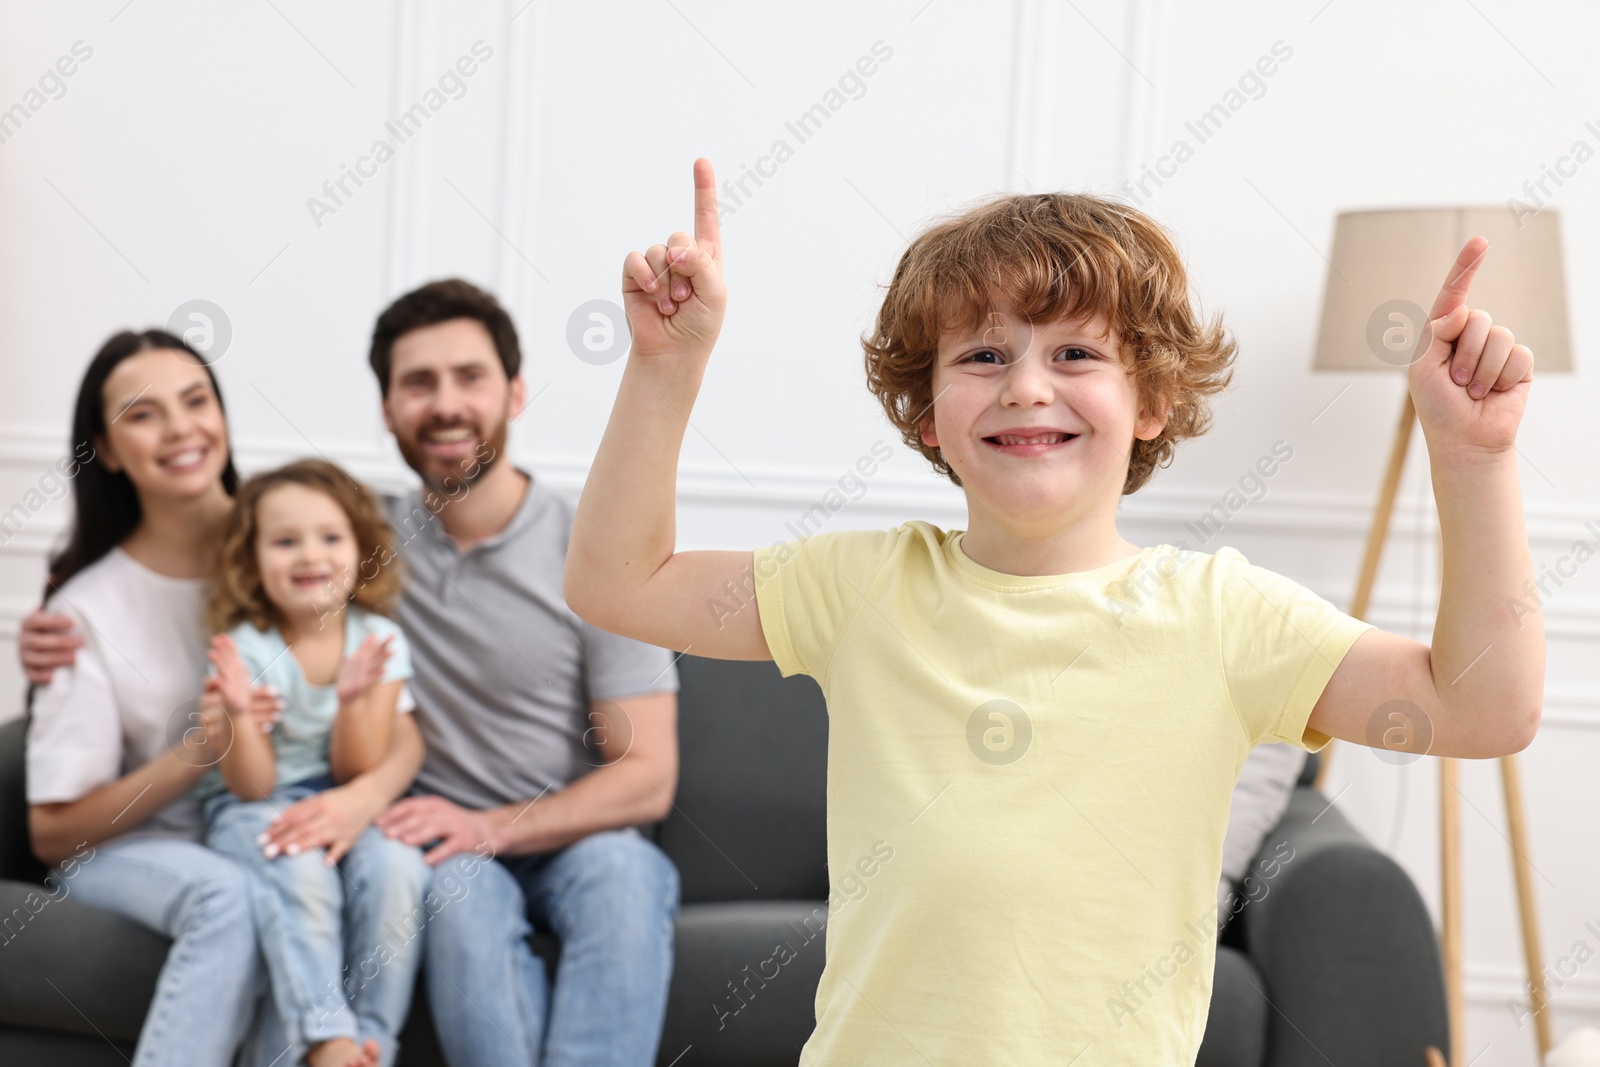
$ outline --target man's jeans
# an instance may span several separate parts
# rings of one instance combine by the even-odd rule
[[[90,857],[79,860],[62,882],[78,901],[122,914],[172,939],[137,1045],[133,1067],[189,1067],[196,1064],[229,1064],[249,1024],[256,999],[265,986],[266,973],[258,950],[250,900],[251,876],[242,866],[196,842],[176,838],[138,837],[112,840],[97,846]]]
[[[489,860],[469,851],[439,863],[428,895],[448,903],[431,906],[423,972],[437,1037],[451,1067],[503,1067],[508,1064],[554,1067],[651,1067],[659,1044],[673,962],[673,932],[680,891],[678,871],[662,851],[633,828],[594,833],[554,853]],[[543,961],[531,951],[527,939],[534,928],[554,935],[562,946],[552,990]]]
[[[324,777],[279,787],[269,800],[247,803],[222,793],[205,802],[208,844],[253,871],[253,902],[261,948],[270,976],[278,1021],[288,1027],[288,1040],[298,1046],[292,1059],[298,1063],[308,1046],[337,1037],[378,1041],[383,1065],[393,1064],[415,984],[426,918],[421,897],[428,874],[419,849],[389,838],[370,825],[335,867],[328,867],[319,848],[267,860],[255,840],[291,804],[333,784]]]

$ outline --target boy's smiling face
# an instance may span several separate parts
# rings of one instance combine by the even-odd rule
[[[969,331],[950,331],[941,336],[933,370],[933,412],[923,423],[922,440],[939,450],[966,490],[974,528],[987,517],[1020,533],[1054,531],[1108,508],[1113,515],[1126,479],[1132,440],[1157,438],[1165,424],[1166,414],[1141,414],[1135,377],[1121,355],[1120,341],[1102,314],[1085,319],[1030,323],[1003,307],[989,315],[987,323]]]

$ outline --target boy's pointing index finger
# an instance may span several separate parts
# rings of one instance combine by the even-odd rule
[[[1436,299],[1430,314],[1430,319],[1437,320],[1449,315],[1465,303],[1476,274],[1485,257],[1488,247],[1488,240],[1480,236],[1474,236],[1462,248]]]
[[[695,201],[695,218],[694,231],[697,245],[716,262],[720,263],[721,245],[718,201],[712,164],[707,158],[698,158],[694,165]]]

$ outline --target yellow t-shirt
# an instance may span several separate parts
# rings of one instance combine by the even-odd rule
[[[1203,1035],[1213,979],[1216,895],[1232,788],[1251,746],[1276,739],[1319,750],[1330,738],[1305,726],[1310,712],[1352,642],[1369,627],[1287,578],[1250,564],[1231,547],[1210,555],[1162,545],[1091,571],[1044,577],[1006,575],[977,564],[960,549],[962,534],[915,520],[890,531],[831,531],[755,551],[755,599],[766,639],[782,675],[809,674],[826,694],[830,723],[827,774],[827,855],[831,887],[823,972],[815,999],[817,1024],[799,1059],[805,1065],[1192,1065]]]

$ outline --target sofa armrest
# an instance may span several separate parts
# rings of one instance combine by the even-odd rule
[[[32,854],[29,834],[25,782],[25,745],[27,721],[25,716],[0,723],[0,879],[37,882],[43,878],[45,869]]]
[[[1366,1067],[1414,1067],[1425,1062],[1425,1047],[1432,1045],[1449,1055],[1447,1018],[1440,953],[1432,920],[1412,881],[1392,859],[1366,841],[1319,791],[1301,785],[1252,867],[1253,900],[1240,911],[1246,950],[1265,981],[1270,1010],[1266,1063],[1272,1067],[1324,1067],[1328,1063],[1359,1063]]]

